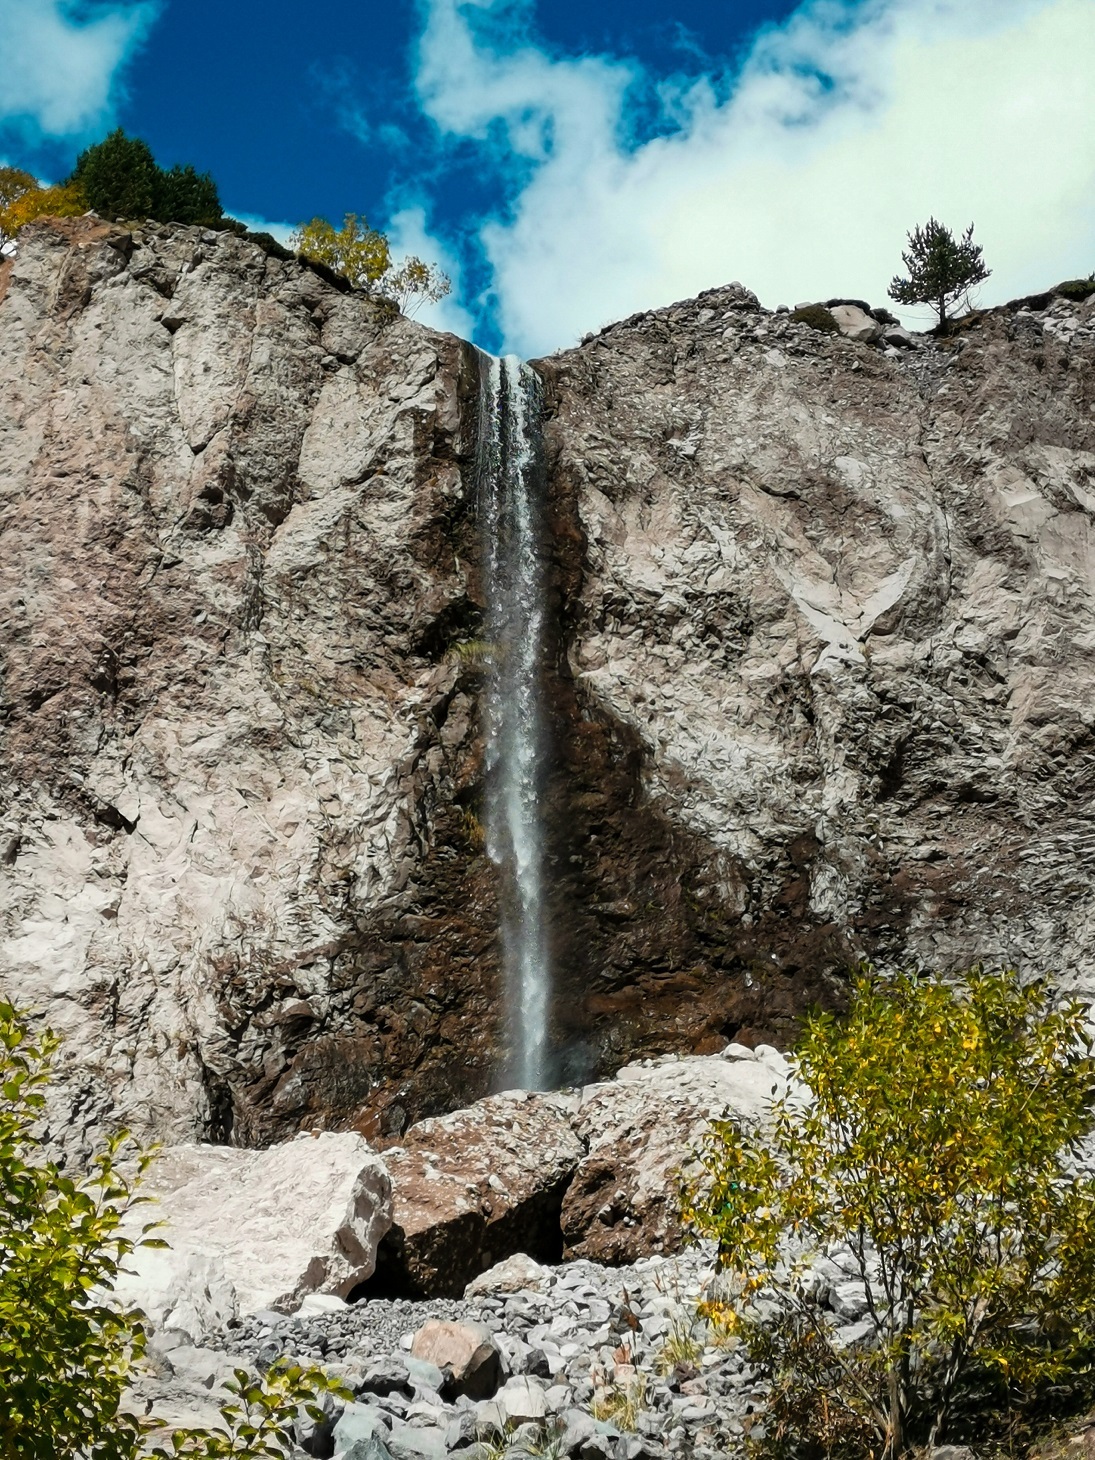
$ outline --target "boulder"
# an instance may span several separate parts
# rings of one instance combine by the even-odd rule
[[[171,1147],[161,1153],[141,1188],[154,1204],[138,1206],[127,1221],[132,1236],[148,1220],[161,1219],[168,1249],[137,1249],[115,1287],[120,1300],[141,1307],[155,1328],[174,1330],[194,1339],[240,1314],[266,1309],[292,1312],[310,1292],[344,1296],[373,1272],[378,1243],[392,1222],[391,1183],[382,1161],[359,1134],[323,1133],[260,1151],[198,1145]]]
[[[481,1324],[430,1320],[415,1334],[411,1350],[412,1356],[425,1360],[448,1372],[449,1378],[445,1391],[452,1395],[463,1394],[474,1400],[489,1399],[496,1393],[502,1377],[501,1356],[489,1330]]]
[[[460,1296],[470,1280],[499,1260],[520,1252],[555,1261],[561,1254],[559,1218],[565,1191],[584,1154],[584,1146],[570,1123],[575,1102],[562,1095],[539,1095],[518,1091],[492,1096],[444,1117],[425,1120],[409,1129],[401,1145],[384,1152],[393,1185],[393,1224],[378,1249],[376,1275],[365,1291],[371,1295]]]
[[[539,1287],[548,1276],[548,1269],[524,1253],[516,1253],[494,1265],[473,1279],[467,1286],[464,1293],[466,1299],[497,1293],[512,1293]]]
[[[394,1394],[410,1399],[413,1394],[413,1387],[405,1360],[398,1356],[390,1355],[371,1361],[363,1377],[355,1384],[355,1392],[373,1394],[379,1397],[387,1397]]]
[[[512,1425],[544,1421],[548,1412],[545,1390],[535,1379],[524,1375],[510,1377],[498,1393],[496,1402],[507,1424]]]
[[[841,333],[852,340],[867,343],[877,342],[882,336],[882,328],[874,318],[863,309],[853,304],[834,305],[830,311]]]
[[[147,1442],[169,1444],[171,1433],[177,1429],[194,1428],[223,1431],[226,1427],[219,1407],[231,1397],[226,1393],[213,1392],[204,1385],[188,1380],[163,1379],[145,1375],[136,1375],[126,1389],[121,1402],[123,1412],[141,1416],[154,1415],[158,1425],[147,1434]]]
[[[440,1365],[425,1357],[417,1357],[409,1352],[404,1360],[417,1400],[429,1395],[438,1395],[445,1382],[445,1376]],[[410,1340],[413,1347],[413,1334]]]
[[[418,1427],[395,1421],[386,1446],[393,1460],[442,1460],[447,1452],[445,1431],[435,1426]],[[376,1445],[378,1441],[375,1437],[371,1444]]]
[[[342,1460],[395,1460],[391,1452],[379,1435],[373,1435],[365,1439],[355,1441],[345,1452]]]
[[[769,1045],[743,1051],[745,1058],[675,1057],[625,1066],[612,1082],[586,1087],[574,1126],[589,1148],[567,1192],[561,1211],[566,1257],[625,1264],[645,1255],[675,1250],[681,1240],[677,1212],[677,1173],[700,1141],[710,1119],[733,1115],[747,1122],[762,1121],[773,1098],[787,1090],[788,1068],[782,1056]]]
[[[336,1451],[350,1451],[354,1445],[363,1443],[376,1438],[384,1442],[390,1427],[389,1421],[377,1406],[354,1402],[345,1406],[334,1427],[333,1438]]]

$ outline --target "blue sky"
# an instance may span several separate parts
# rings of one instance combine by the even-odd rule
[[[215,174],[228,210],[286,228],[313,215],[364,211],[403,247],[442,263],[457,287],[431,321],[531,355],[559,347],[612,318],[739,277],[772,305],[840,293],[882,301],[907,228],[933,211],[957,228],[973,218],[994,274],[981,293],[987,304],[1095,267],[1095,0],[678,0],[674,3],[525,0],[314,0],[0,0],[0,156],[51,178],[65,174],[80,147],[118,123],[148,140],[162,164],[189,161]]]

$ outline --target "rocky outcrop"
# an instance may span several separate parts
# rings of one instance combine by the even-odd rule
[[[132,231],[86,219],[27,229],[0,293],[0,590],[4,667],[0,813],[0,983],[68,1036],[54,1126],[78,1150],[108,1123],[175,1141],[201,1136],[253,1145],[324,1124],[395,1134],[415,1117],[486,1093],[495,1054],[494,893],[474,814],[458,798],[475,780],[474,703],[448,645],[468,632],[474,529],[462,467],[474,421],[461,407],[472,380],[469,350],[232,235],[177,228]]]
[[[383,1153],[393,1184],[393,1222],[378,1251],[375,1277],[362,1290],[369,1295],[460,1296],[471,1279],[496,1262],[521,1252],[543,1260],[557,1260],[561,1253],[560,1215],[564,1194],[584,1154],[584,1145],[572,1125],[573,1098],[562,1095],[540,1096],[521,1091],[492,1096],[446,1117],[426,1120],[409,1129],[402,1145]]]
[[[773,1100],[788,1093],[789,1063],[770,1045],[754,1051],[733,1043],[719,1055],[694,1057],[668,1056],[627,1065],[613,1079],[575,1091],[546,1096],[517,1091],[489,1097],[465,1109],[411,1126],[401,1144],[382,1153],[393,1186],[393,1221],[378,1247],[375,1276],[353,1291],[353,1298],[475,1296],[534,1287],[545,1271],[541,1264],[563,1257],[619,1265],[680,1250],[679,1194],[681,1178],[695,1170],[693,1159],[712,1120],[732,1117],[751,1127],[765,1122]]]
[[[908,349],[857,341],[761,310],[749,292],[733,286],[611,326],[579,348],[537,363],[546,380],[558,584],[563,600],[554,820],[558,943],[561,948],[560,1041],[617,1063],[672,1036],[681,1050],[785,1037],[803,999],[840,997],[834,977],[860,956],[949,967],[1002,958],[1090,991],[1095,930],[1095,713],[1095,301],[1049,295],[969,317],[953,334]]]
[[[383,1162],[355,1133],[316,1133],[261,1152],[190,1144],[161,1151],[140,1189],[145,1202],[134,1207],[123,1228],[134,1241],[150,1220],[160,1224],[153,1234],[167,1247],[138,1246],[128,1259],[114,1289],[122,1303],[141,1308],[155,1328],[193,1341],[249,1312],[295,1310],[310,1293],[344,1297],[373,1274],[378,1245],[392,1221],[391,1183]]]
[[[666,1058],[623,1067],[614,1080],[585,1089],[573,1124],[586,1152],[565,1194],[561,1214],[565,1256],[619,1265],[654,1254],[677,1251],[680,1245],[679,1187],[711,1120],[733,1117],[748,1125],[762,1122],[773,1099],[787,1094],[788,1066],[776,1050],[764,1045],[757,1053],[732,1044],[722,1057]]]
[[[476,366],[469,346],[406,321],[317,271],[231,235],[176,227],[131,230],[83,219],[32,226],[0,273],[0,610],[5,624],[0,759],[0,986],[68,1035],[51,1130],[78,1154],[117,1122],[148,1136],[263,1145],[307,1129],[353,1128],[383,1143],[490,1090],[500,1037],[496,878],[483,846],[479,705],[483,597],[475,509]],[[1002,957],[1082,986],[1095,941],[1092,870],[1095,343],[1093,299],[1050,294],[972,317],[947,338],[902,337],[860,301],[830,300],[825,328],[766,310],[734,286],[621,323],[538,366],[545,379],[551,642],[547,883],[556,979],[552,1030],[560,1080],[581,1086],[641,1057],[788,1040],[806,1003],[839,1000],[847,965],[860,956],[948,965]]]
[[[322,1429],[335,1443],[309,1446],[310,1453],[405,1460],[450,1454],[479,1457],[505,1434],[514,1453],[536,1447],[573,1460],[668,1460],[738,1454],[743,1436],[758,1420],[766,1387],[741,1350],[697,1317],[697,1303],[708,1294],[712,1254],[694,1248],[680,1258],[657,1258],[620,1270],[582,1261],[544,1270],[539,1281],[528,1289],[465,1301],[435,1300],[413,1306],[377,1300],[324,1314],[300,1314],[275,1323],[271,1314],[248,1318],[216,1338],[204,1355],[188,1346],[165,1354],[166,1376],[142,1385],[144,1402],[157,1413],[212,1396],[197,1385],[234,1367],[265,1366],[282,1353],[298,1362],[324,1361],[356,1397],[356,1402],[327,1401]],[[453,1393],[445,1370],[407,1354],[425,1327],[459,1325],[485,1330],[502,1357],[506,1381],[491,1400]],[[351,1449],[355,1438],[377,1436],[386,1450]],[[316,1433],[301,1413],[297,1438]]]

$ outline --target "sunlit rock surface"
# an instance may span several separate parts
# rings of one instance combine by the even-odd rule
[[[580,711],[564,744],[574,768],[602,730],[617,778],[568,825],[576,886],[585,874],[597,885],[596,902],[578,900],[565,937],[574,1028],[589,1027],[588,1010],[615,1007],[621,1026],[644,1027],[663,980],[676,980],[681,1033],[701,1045],[703,1021],[754,1042],[793,1004],[861,955],[949,967],[1002,958],[1090,990],[1095,923],[1092,870],[1095,859],[1095,304],[1047,296],[972,318],[954,337],[905,350],[855,342],[759,310],[750,294],[732,287],[613,326],[578,349],[543,362],[552,414],[547,430],[563,543],[572,542],[565,628],[568,689]]]
[[[482,607],[473,469],[477,389],[472,351],[235,236],[178,228],[137,231],[76,219],[27,230],[14,266],[0,265],[0,612],[4,621],[0,817],[0,987],[67,1034],[52,1130],[77,1151],[119,1119],[143,1135],[262,1144],[322,1126],[356,1129],[389,1145],[414,1121],[466,1104],[491,1089],[500,1036],[495,879],[482,836]],[[838,999],[848,964],[861,956],[949,965],[1005,957],[1087,988],[1092,949],[1095,412],[1093,304],[1047,297],[973,318],[954,338],[900,347],[814,331],[730,288],[623,323],[546,362],[552,744],[546,798],[556,1074],[584,1084],[639,1056],[788,1040],[807,1001]]]

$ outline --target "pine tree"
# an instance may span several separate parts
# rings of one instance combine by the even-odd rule
[[[191,164],[159,172],[153,212],[160,221],[214,226],[220,222],[222,213],[217,186],[210,174],[197,172]]]
[[[102,217],[110,219],[143,219],[153,215],[160,173],[150,148],[142,139],[128,137],[120,127],[99,143],[92,145],[80,154],[70,181],[79,185],[91,208]]]
[[[907,278],[895,276],[889,288],[889,296],[900,304],[929,304],[937,311],[939,328],[943,329],[947,323],[949,306],[968,294],[969,290],[989,277],[991,272],[983,264],[981,247],[972,242],[974,224],[970,224],[960,239],[956,240],[950,230],[932,217],[924,227],[916,226],[908,236],[909,246],[902,256],[909,273]]]
[[[223,214],[216,185],[209,173],[198,173],[192,165],[178,165],[168,170],[160,169],[149,146],[141,139],[127,136],[120,128],[81,153],[70,181],[78,185],[91,208],[102,217],[117,220],[154,218],[160,221],[217,226]]]

